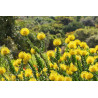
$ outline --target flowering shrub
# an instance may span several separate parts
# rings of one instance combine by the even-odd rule
[[[69,35],[65,40],[65,48],[66,46],[64,53],[62,53],[62,48],[61,50],[60,46],[62,43],[61,39],[54,39],[53,44],[55,46],[55,50],[50,50],[46,52],[44,52],[45,47],[46,47],[44,43],[44,39],[46,39],[46,35],[42,32],[40,33],[36,36],[39,41],[40,39],[40,46],[41,48],[39,49],[35,46],[33,44],[29,38],[28,36],[30,32],[29,31],[27,28],[23,28],[20,32],[21,35],[25,38],[29,45],[30,45],[31,49],[29,53],[22,51],[18,54],[18,58],[15,60],[10,59],[8,55],[12,52],[6,47],[2,47],[1,50],[1,54],[7,61],[9,66],[8,67],[9,69],[8,69],[4,67],[0,67],[1,82],[2,81],[97,81],[98,79],[98,46],[97,44],[95,48],[89,48],[89,47],[86,42],[81,42],[81,41],[77,39],[76,40],[74,35]],[[36,65],[33,64],[34,61],[36,61]],[[47,55],[46,57],[44,56]],[[9,70],[9,72],[7,71]],[[35,58],[32,58],[33,57]]]

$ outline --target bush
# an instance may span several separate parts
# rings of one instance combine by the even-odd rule
[[[70,32],[80,28],[83,28],[84,27],[82,23],[75,21],[72,22],[65,26],[64,31],[66,32]]]
[[[88,26],[95,26],[95,25],[94,21],[92,17],[85,17],[87,18],[82,18],[81,21],[83,24],[83,25]]]
[[[91,47],[96,45],[97,44],[92,41],[92,43],[88,43],[91,41],[89,40],[95,38],[93,37],[98,35],[98,28],[86,28],[84,29],[77,29],[74,33],[76,37],[76,39],[80,39],[79,40],[87,42],[87,44]]]

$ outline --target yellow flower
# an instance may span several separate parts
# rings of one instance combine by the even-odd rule
[[[15,81],[16,80],[16,76],[15,75],[11,75],[11,81]]]
[[[80,40],[75,40],[76,46],[78,46],[82,43],[81,42]]]
[[[34,78],[32,78],[28,81],[36,81],[36,79]]]
[[[10,51],[7,47],[3,47],[1,50],[1,54],[4,55],[6,55],[10,53]]]
[[[62,60],[66,60],[68,56],[70,58],[71,57],[70,53],[66,52],[65,52],[62,57]]]
[[[36,75],[38,78],[40,75],[40,73],[37,72]]]
[[[97,44],[95,48],[96,50],[97,52],[98,50],[98,46]]]
[[[87,64],[93,64],[94,62],[94,57],[90,56],[86,59]]]
[[[94,65],[92,66],[90,66],[89,69],[90,72],[94,72],[98,71],[98,67]]]
[[[69,69],[67,71],[66,69],[66,73],[69,75],[72,75],[74,73]]]
[[[30,54],[35,54],[35,52],[36,54],[35,49],[31,48],[30,52],[32,53]]]
[[[59,63],[63,61],[64,59],[63,55],[62,58],[61,56],[58,62],[59,62]]]
[[[20,52],[18,55],[18,56],[20,59],[24,59],[26,55],[26,53],[24,52]]]
[[[64,64],[60,64],[60,67],[64,72],[67,68],[68,67]]]
[[[43,72],[47,72],[47,68],[45,66],[43,69]]]
[[[13,66],[18,67],[21,63],[22,60],[20,59],[18,59],[13,62]]]
[[[50,50],[48,51],[47,52],[47,56],[49,57],[53,57],[54,55],[54,51]]]
[[[65,81],[72,81],[72,79],[73,78],[69,77],[66,76],[64,80]]]
[[[53,67],[54,69],[58,69],[58,67],[56,63],[54,63]]]
[[[2,76],[1,81],[5,81],[5,80]]]
[[[82,56],[84,56],[88,55],[88,52],[86,50],[82,50],[81,53]]]
[[[90,51],[90,53],[96,53],[96,49],[95,48],[91,48]]]
[[[76,48],[76,46],[75,42],[71,41],[68,45],[69,48],[74,49]]]
[[[77,55],[81,55],[81,50],[79,49],[77,49],[75,50]]]
[[[50,76],[49,77],[50,80],[52,81],[56,80],[57,74],[56,72],[51,72]]]
[[[81,60],[81,56],[76,55],[76,59],[79,60]]]
[[[20,30],[20,34],[24,36],[27,36],[29,33],[29,29],[25,28],[23,28]]]
[[[81,74],[81,78],[85,78],[85,77],[88,72],[86,71],[82,71]]]
[[[40,33],[38,33],[37,38],[38,40],[42,40],[45,39],[46,35],[42,32]]]
[[[54,46],[58,46],[61,45],[61,40],[59,39],[54,39],[53,44]]]
[[[69,51],[71,55],[76,55],[76,51],[75,51],[71,49],[70,51]]]
[[[57,81],[64,81],[64,76],[60,75],[57,75],[56,79],[54,80]]]
[[[25,77],[29,77],[32,76],[32,70],[28,68],[28,69],[25,70]]]
[[[53,69],[53,64],[52,63],[49,64],[51,69],[52,67]]]
[[[70,42],[69,38],[66,38],[65,41],[65,43],[69,44],[68,43]]]
[[[71,63],[70,66],[69,70],[73,72],[77,71],[77,67]]]
[[[71,42],[72,41],[75,39],[75,36],[73,35],[69,35],[68,38]]]
[[[15,71],[18,72],[19,68],[17,67],[15,67]]]
[[[7,70],[3,67],[0,67],[0,75],[4,74],[6,71]]]
[[[98,57],[98,56],[94,56],[94,59],[97,59]]]
[[[92,77],[93,79],[93,74],[89,72],[85,74],[85,79],[90,80]]]
[[[87,43],[85,42],[81,42],[80,47],[84,48],[88,48]]]
[[[31,54],[30,53],[26,53],[25,56],[24,61],[29,61],[31,58]]]

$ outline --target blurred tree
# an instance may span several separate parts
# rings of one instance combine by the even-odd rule
[[[15,17],[11,16],[0,16],[0,45],[3,45],[4,44],[4,40],[9,36],[12,37],[14,28]]]

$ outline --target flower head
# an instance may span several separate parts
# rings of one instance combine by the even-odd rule
[[[54,39],[53,44],[54,46],[58,46],[61,45],[61,40],[59,39]]]
[[[20,30],[20,34],[24,36],[27,36],[29,33],[29,29],[25,28],[23,28]]]
[[[46,35],[42,32],[40,33],[38,33],[37,38],[38,40],[42,40],[45,39]]]
[[[1,50],[1,54],[4,55],[6,55],[10,53],[10,51],[7,47],[3,47]]]

